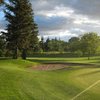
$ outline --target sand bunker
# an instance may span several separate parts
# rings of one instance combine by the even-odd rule
[[[57,70],[67,68],[67,65],[63,64],[40,64],[42,65],[33,66],[32,69],[37,70]]]
[[[64,69],[68,70],[72,69],[72,66],[82,66],[80,68],[84,67],[82,68],[88,67],[86,68],[90,67],[88,68],[94,67],[98,67],[98,66],[91,64],[86,64],[82,63],[84,64],[80,63],[45,63],[47,64],[35,65],[37,66],[32,66],[31,69],[36,70],[46,70],[44,71],[53,70],[59,70]],[[99,65],[99,67],[100,67],[100,66]]]

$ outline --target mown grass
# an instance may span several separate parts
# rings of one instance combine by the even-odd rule
[[[37,58],[38,57],[31,58],[33,57],[28,58],[29,61],[33,61],[39,63],[48,63],[52,62],[50,63],[54,62],[58,62],[56,63],[61,62],[65,62],[69,63],[67,62],[72,63],[84,63],[88,64],[86,63],[93,64],[98,64],[96,65],[100,64],[100,57],[99,56],[95,57],[91,57],[89,61],[87,57],[81,57],[67,58],[60,58],[62,57],[56,58],[57,57],[50,58],[46,57],[40,58],[41,57]]]
[[[79,93],[88,87],[95,82],[99,80],[100,80],[100,68],[95,66],[91,67],[92,65],[87,67],[84,65],[80,66],[82,65],[69,66],[71,67],[69,70],[65,69],[66,70],[47,71],[39,71],[33,70],[29,67],[35,65],[42,63],[63,62],[86,63],[94,63],[99,65],[98,60],[99,62],[99,57],[95,57],[97,58],[93,58],[89,61],[87,61],[87,58],[30,58],[27,60],[26,61],[18,59],[19,60],[10,60],[12,59],[6,60],[0,60],[0,100],[70,100]],[[100,98],[100,83],[98,84],[83,94],[76,98],[76,100],[99,100]]]

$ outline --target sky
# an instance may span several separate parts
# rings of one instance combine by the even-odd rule
[[[85,33],[86,32],[97,32],[100,36],[100,0],[30,0],[31,4],[32,2],[32,7],[34,11],[35,17],[35,21],[38,25],[39,29],[39,35],[44,37],[45,39],[49,37],[50,38],[54,38],[56,37],[66,41],[70,38],[76,36],[74,37],[79,36]],[[6,23],[7,23],[4,18],[4,16],[2,12],[0,12],[0,30],[4,30],[6,27]]]

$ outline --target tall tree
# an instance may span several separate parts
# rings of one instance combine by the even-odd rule
[[[42,50],[43,52],[44,50],[44,38],[42,37],[41,36],[40,47]]]
[[[38,42],[37,35],[38,35],[37,32],[38,32],[37,29],[37,24],[35,24],[34,20],[34,16],[32,8],[30,3],[29,0],[8,0],[9,2],[10,3],[6,4],[6,8],[5,12],[4,10],[6,19],[8,22],[7,29],[5,30],[9,31],[5,34],[8,46],[8,48],[10,48],[13,52],[13,58],[15,58],[16,60],[17,56],[17,51],[18,49],[21,50],[22,54],[22,58],[25,59],[26,59],[26,53],[27,49],[31,47],[32,45],[30,44],[35,44],[36,42],[37,40]]]
[[[38,35],[39,29],[38,31],[38,26],[35,22],[34,24],[34,28],[33,32],[30,36],[30,43],[28,44],[30,44],[29,48],[33,51],[34,51],[34,52],[39,50],[39,40]]]
[[[87,53],[88,55],[88,59],[90,59],[90,56],[96,53],[96,51],[99,46],[100,39],[98,35],[96,34],[98,33],[89,32],[91,33],[85,33],[81,38],[81,46],[80,44],[81,48],[80,48],[83,53]]]

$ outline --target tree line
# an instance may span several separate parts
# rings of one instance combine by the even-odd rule
[[[55,52],[55,51],[60,52],[69,52],[73,54],[73,53],[77,53],[81,56],[88,56],[88,60],[90,57],[91,56],[95,55],[100,48],[100,36],[98,36],[98,34],[94,32],[90,32],[88,33],[84,33],[84,35],[77,37],[73,37],[68,40],[68,42],[63,41],[59,39],[57,41],[56,37],[55,39],[51,39],[50,41],[49,37],[46,41],[42,41],[44,40],[42,36],[42,38],[40,42],[40,45],[43,52],[52,52],[50,51]]]

